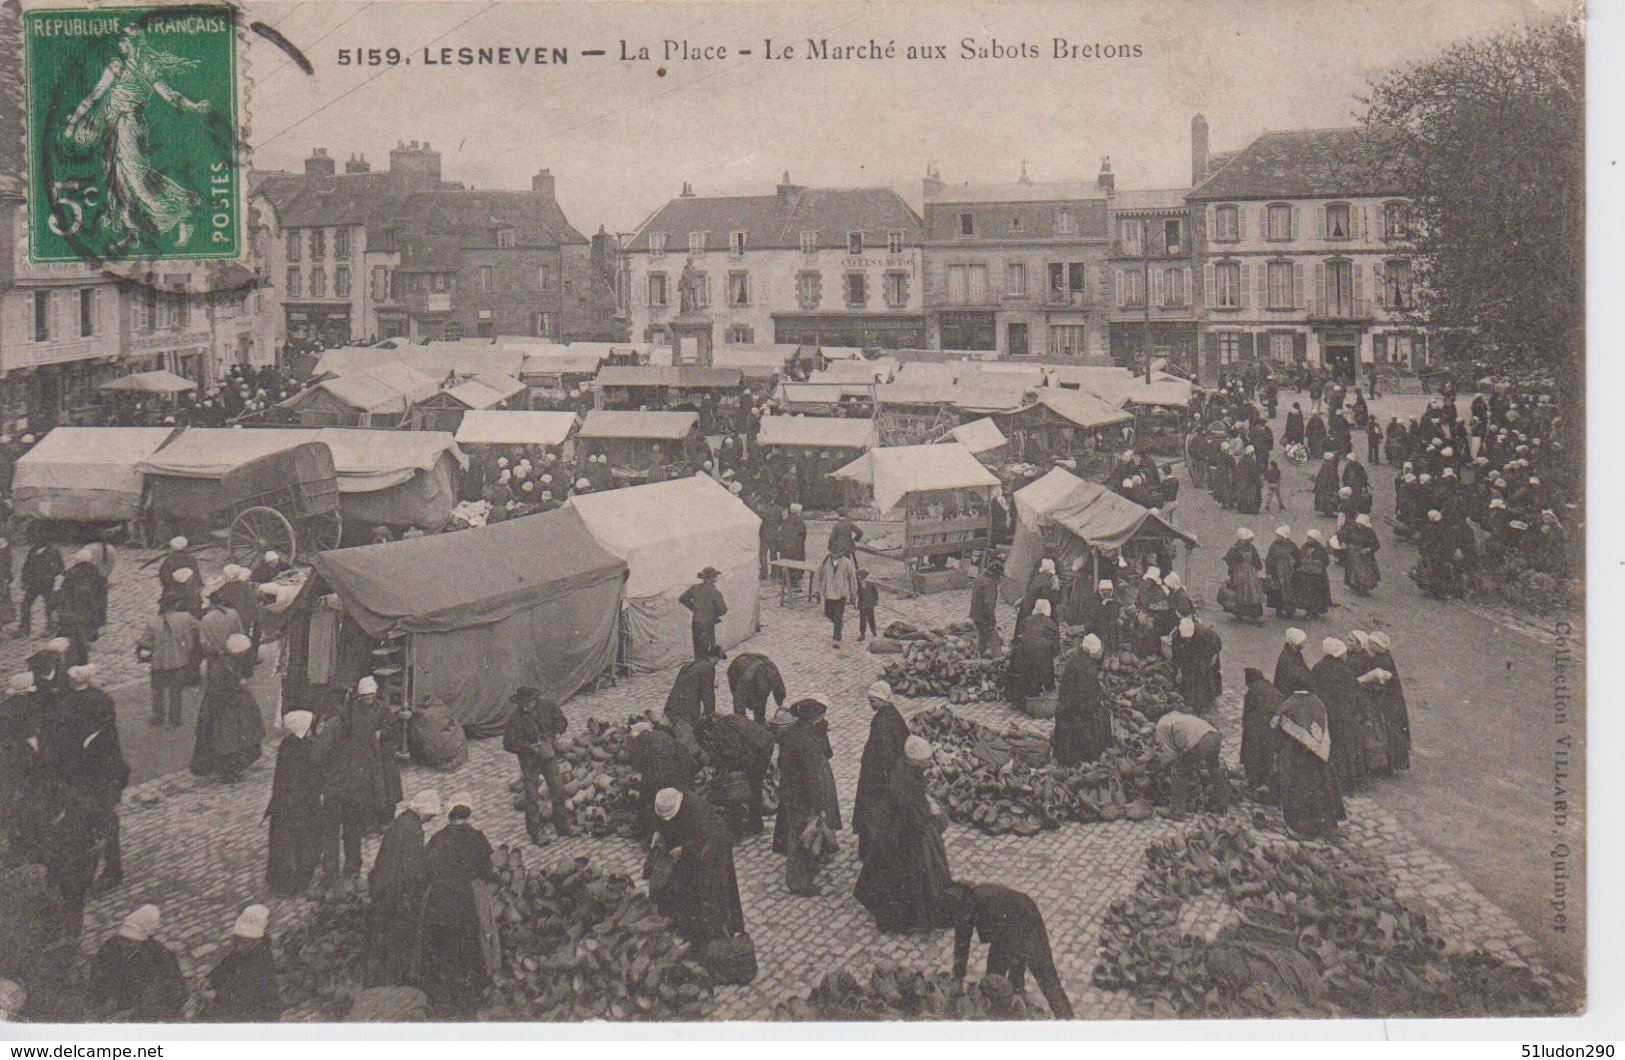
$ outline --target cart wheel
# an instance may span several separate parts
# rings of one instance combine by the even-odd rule
[[[306,553],[312,553],[337,549],[340,545],[343,527],[341,511],[336,510],[312,516],[302,521],[300,531]]]
[[[281,555],[291,557],[296,554],[297,539],[293,527],[282,513],[273,508],[257,506],[245,509],[235,518],[228,532],[228,553],[233,563],[254,562],[267,551],[278,551]]]

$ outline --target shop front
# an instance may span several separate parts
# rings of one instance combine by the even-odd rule
[[[287,337],[290,341],[316,343],[329,347],[345,346],[351,342],[351,312],[348,304],[332,304],[301,302],[285,303]]]
[[[920,348],[925,345],[925,317],[912,314],[774,313],[775,342],[815,346],[894,349]]]
[[[1193,370],[1197,367],[1198,329],[1195,321],[1161,321],[1153,320],[1150,325],[1151,356],[1155,360],[1162,360]],[[1140,360],[1145,348],[1147,327],[1144,321],[1118,320],[1110,324],[1110,343],[1113,362],[1119,365],[1132,365],[1144,363]]]
[[[998,349],[996,314],[991,311],[946,311],[938,314],[937,319],[940,336],[938,348],[956,350],[994,351]]]

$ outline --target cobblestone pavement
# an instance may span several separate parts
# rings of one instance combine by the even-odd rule
[[[187,974],[200,977],[212,966],[241,906],[267,900],[278,933],[309,914],[310,900],[267,899],[263,884],[266,831],[260,818],[268,797],[272,760],[269,754],[237,785],[227,786],[178,774],[133,787],[123,809],[127,883],[118,892],[94,901],[87,913],[83,949],[91,953],[132,907],[150,901],[165,908],[160,937],[178,948]],[[1005,883],[1031,892],[1046,916],[1061,978],[1082,1019],[1124,1018],[1136,1015],[1128,995],[1102,992],[1090,985],[1098,924],[1107,904],[1135,886],[1145,845],[1172,833],[1173,824],[1156,821],[1066,826],[1032,838],[990,837],[955,824],[945,837],[952,868],[959,879]],[[764,835],[741,842],[736,857],[747,924],[758,945],[761,975],[752,986],[719,989],[718,1018],[770,1019],[775,1002],[806,993],[830,970],[844,965],[860,972],[880,957],[927,967],[950,967],[952,932],[921,938],[883,937],[850,894],[857,871],[850,840],[824,875],[822,897],[792,898],[783,885],[783,865]],[[836,779],[848,814],[870,715],[862,693],[884,661],[849,642],[839,652],[830,647],[828,625],[810,603],[787,609],[763,586],[762,631],[748,646],[777,660],[793,698],[814,692],[828,697]],[[1421,900],[1454,946],[1482,946],[1538,963],[1530,938],[1448,862],[1427,850],[1374,797],[1351,798],[1349,841],[1383,856],[1407,893]],[[518,770],[496,740],[472,742],[468,764],[452,776],[409,767],[404,778],[408,794],[428,787],[471,790],[477,803],[475,822],[496,843],[525,843],[521,814],[513,810],[507,786]],[[578,697],[566,707],[575,730],[590,716],[618,720],[632,712],[662,705],[671,679],[669,673],[633,677],[612,689]],[[588,855],[603,867],[636,874],[642,851],[630,840],[581,837],[526,851],[533,863]],[[880,625],[900,616],[925,626],[946,623],[965,614],[968,594],[956,591],[912,601],[883,597]],[[970,716],[1001,727],[1012,722],[1046,731],[996,704],[958,708]],[[1233,757],[1238,739],[1240,707],[1231,691],[1216,714]],[[1218,905],[1195,906],[1191,929],[1212,934],[1222,925]],[[906,715],[939,704],[941,700],[902,700]]]

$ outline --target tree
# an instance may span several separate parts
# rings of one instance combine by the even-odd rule
[[[1412,201],[1411,239],[1418,299],[1410,315],[1439,337],[1460,336],[1467,356],[1515,379],[1550,378],[1577,424],[1584,383],[1584,44],[1580,22],[1565,19],[1498,36],[1459,43],[1432,59],[1372,82],[1363,122],[1384,147],[1383,160]]]

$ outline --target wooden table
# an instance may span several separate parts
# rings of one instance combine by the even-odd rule
[[[780,607],[789,607],[793,596],[791,572],[800,572],[804,574],[802,589],[807,599],[813,599],[812,580],[816,565],[807,561],[790,559],[776,559],[771,561],[770,567],[780,584],[781,592]]]

